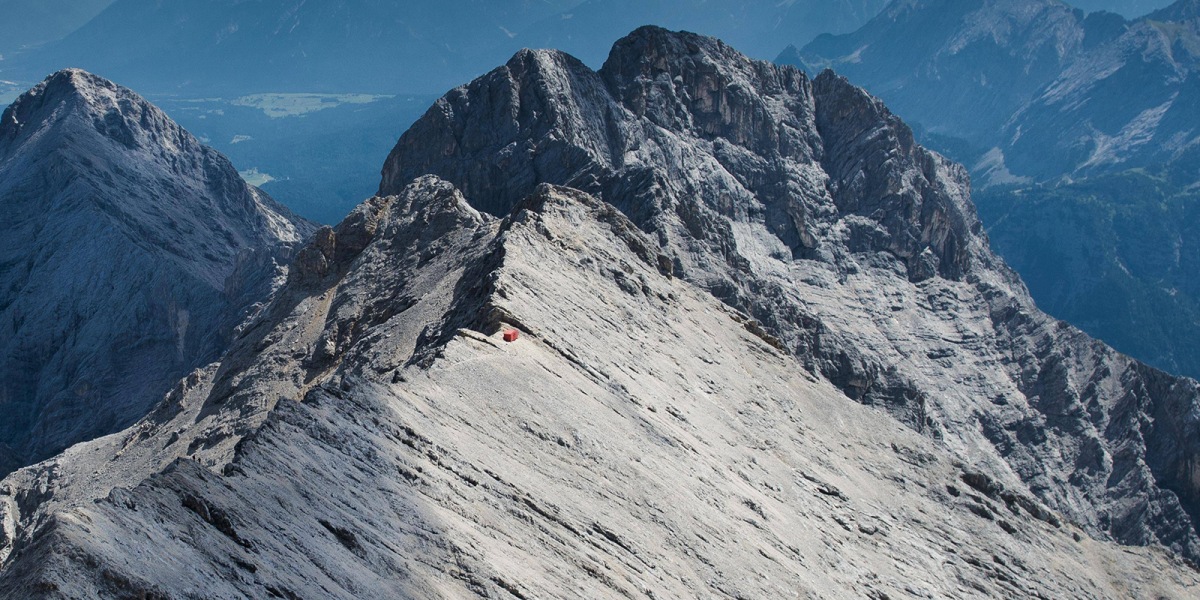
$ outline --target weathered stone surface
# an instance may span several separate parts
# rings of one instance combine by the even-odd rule
[[[970,167],[977,193],[973,197],[997,251],[1018,271],[1042,310],[1078,326],[1122,352],[1169,372],[1200,379],[1200,290],[1197,286],[1195,232],[1200,226],[1200,211],[1195,210],[1200,170],[1200,138],[1196,112],[1200,96],[1200,2],[1179,0],[1158,11],[1084,14],[1081,3],[1052,0],[913,0],[893,3],[874,20],[851,34],[822,36],[800,50],[792,48],[777,60],[816,71],[829,67],[882,98],[890,108],[923,133],[919,137]]]
[[[1200,550],[1192,521],[1200,515],[1196,483],[1183,476],[1198,453],[1197,383],[1146,368],[1038,311],[1018,278],[990,251],[970,200],[965,170],[914,144],[911,131],[873,98],[828,71],[811,81],[797,70],[751,61],[714,39],[644,27],[618,43],[598,74],[552,50],[520,53],[502,68],[448,94],[402,137],[383,170],[382,194],[421,173],[434,173],[460,186],[475,207],[501,216],[541,181],[579,188],[611,202],[653,237],[676,264],[675,272],[759,321],[805,365],[860,402],[883,407],[909,425],[981,462],[1012,486],[1022,485],[1094,534],[1139,544],[1157,540],[1194,559]]]
[[[337,229],[339,241],[363,223],[376,223],[375,232],[318,282],[293,279],[220,364],[185,383],[152,416],[128,432],[72,448],[65,456],[8,477],[3,500],[7,557],[0,572],[0,598],[175,596],[197,591],[214,597],[381,598],[408,597],[906,597],[1185,598],[1200,579],[1160,549],[1125,549],[1089,539],[1031,496],[962,464],[947,447],[900,425],[880,411],[847,401],[836,388],[796,367],[796,360],[742,327],[742,316],[683,280],[665,275],[642,249],[656,244],[612,207],[576,190],[541,186],[502,221],[479,213],[448,183],[422,177],[394,196],[371,199]],[[304,367],[322,338],[340,340],[319,368]],[[500,323],[523,332],[515,343],[501,342]],[[221,392],[220,378],[240,382]]]

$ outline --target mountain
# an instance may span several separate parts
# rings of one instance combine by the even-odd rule
[[[852,34],[820,37],[802,50],[789,50],[779,60],[812,68],[831,66],[881,97],[899,114],[915,124],[922,139],[972,166],[975,188],[987,188],[980,198],[985,223],[1000,250],[1028,282],[1039,305],[1142,360],[1178,373],[1200,378],[1200,358],[1188,334],[1195,326],[1196,297],[1170,273],[1183,268],[1177,234],[1196,228],[1196,214],[1181,208],[1200,179],[1200,146],[1195,113],[1200,21],[1196,1],[1182,0],[1131,22],[1109,13],[1086,14],[1049,0],[991,0],[952,3],[922,0],[892,3],[879,17]],[[1113,223],[1112,215],[1134,216],[1129,224]]]
[[[1014,189],[1002,187],[987,189],[974,194],[994,247],[1021,274],[1041,308],[1102,338],[1120,350],[1168,370],[1196,377],[1200,374],[1200,294],[1195,276],[1200,263],[1196,242],[1200,237],[1200,197],[1194,192],[1181,191],[1164,179],[1141,172],[1101,176],[1068,184]]]
[[[1018,278],[991,252],[968,196],[965,170],[915,144],[911,131],[876,99],[831,73],[812,79],[796,69],[752,61],[715,39],[646,27],[620,40],[599,72],[558,51],[521,51],[507,64],[441,98],[400,140],[384,165],[380,191],[334,228],[324,228],[298,253],[283,289],[236,337],[221,360],[183,379],[144,420],[124,432],[75,446],[55,459],[16,472],[0,483],[0,597],[166,596],[198,589],[217,596],[328,597],[890,597],[1186,598],[1200,580],[1181,558],[1196,556],[1197,385],[1134,362],[1036,309]]]
[[[899,0],[855,33],[821,36],[799,50],[788,48],[777,60],[815,70],[830,67],[872,91],[931,135],[960,138],[974,149],[961,157],[971,160],[976,177],[985,183],[1044,181],[1117,172],[1136,167],[1177,169],[1195,182],[1200,172],[1192,114],[1200,37],[1200,13],[1194,0],[1182,0],[1131,22],[1113,13],[1086,14],[1055,0],[976,0],[968,3],[943,0]]]
[[[1171,377],[1128,359],[1036,309],[1020,280],[992,252],[968,197],[967,172],[916,145],[911,131],[879,102],[830,72],[810,81],[798,72],[752,62],[718,41],[649,28],[620,41],[598,74],[564,55],[523,53],[501,69],[449,94],[402,136],[384,168],[380,194],[390,194],[417,174],[432,173],[455,184],[479,210],[504,215],[540,182],[571,186],[604,198],[670,250],[672,271],[761,322],[806,368],[826,378],[853,399],[884,408],[910,426],[988,462],[1091,531],[1126,541],[1165,539],[1187,554],[1196,542],[1191,525],[1181,528],[1183,512],[1199,513],[1182,462],[1159,463],[1158,449],[1195,448],[1185,420],[1175,432],[1143,430],[1135,414],[1184,414],[1195,401],[1196,383]],[[1141,488],[1137,501],[1126,495],[1129,485]]]
[[[6,16],[0,24],[0,61],[6,55],[30,45],[36,45],[60,39],[81,26],[94,17],[110,4],[114,0],[0,0],[0,13]]]
[[[300,215],[324,223],[336,223],[378,184],[378,160],[430,102],[456,85],[484,73],[522,47],[560,47],[600,65],[615,40],[639,25],[657,23],[723,37],[759,58],[772,58],[785,43],[827,31],[850,32],[882,8],[885,0],[790,0],[782,3],[757,0],[463,0],[399,3],[388,0],[229,0],[199,1],[116,0],[101,14],[57,42],[10,55],[0,63],[0,100],[9,101],[47,72],[77,66],[106,75],[138,89],[190,131],[228,157],[241,171],[261,174],[253,182]],[[17,11],[14,27],[29,28],[38,11]],[[283,115],[281,109],[319,104],[333,108]]]
[[[1089,12],[1105,11],[1119,14],[1127,18],[1143,16],[1170,4],[1171,0],[1071,0],[1069,4]]]
[[[133,92],[81,70],[64,70],[49,77],[9,106],[0,118],[0,204],[4,213],[0,235],[6,242],[0,252],[0,326],[6,331],[0,346],[0,436],[0,473],[55,455],[71,444],[121,430],[140,418],[180,377],[215,358],[248,308],[268,295],[290,246],[300,241],[312,227],[243,181],[225,158],[204,146]]]
[[[755,0],[456,0],[400,4],[386,0],[219,0],[207,2],[163,2],[156,0],[116,0],[108,9],[61,41],[19,56],[0,67],[3,78],[19,80],[68,66],[106,73],[145,92],[210,97],[266,92],[393,93],[441,93],[464,80],[477,76],[521,47],[562,46],[597,64],[603,61],[612,41],[637,26],[653,23],[689,28],[746,44],[753,54],[767,59],[784,44],[828,31],[849,32],[871,18],[886,0],[790,0],[784,3]]]
[[[1196,133],[1196,106],[1200,99],[1200,4],[1193,0],[1179,0],[1175,4],[1128,24],[1123,33],[1074,59],[1067,67],[1016,113],[1001,132],[1008,142],[1001,145],[1008,170],[1041,181],[1057,178],[1063,173],[1079,176],[1102,174],[1133,168],[1176,171],[1190,183],[1200,182],[1200,133]]]
[[[999,133],[1016,113],[1081,54],[1089,31],[1084,14],[1057,0],[903,0],[895,2],[857,31],[843,35],[822,35],[799,50],[792,47],[779,57],[778,61],[805,67],[814,72],[829,67],[882,97],[894,111],[932,133],[962,138],[983,149],[998,144]],[[1124,27],[1124,20],[1115,15],[1095,15],[1090,28],[1092,35],[1111,35]]]

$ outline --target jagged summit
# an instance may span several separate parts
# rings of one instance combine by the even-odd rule
[[[715,39],[645,26],[617,43],[603,68],[596,73],[568,56],[552,51],[523,51],[506,65],[447,95],[402,137],[384,167],[380,193],[392,193],[412,177],[431,172],[455,181],[480,209],[501,216],[543,180],[578,188],[608,199],[646,230],[679,207],[682,199],[700,194],[700,186],[718,191],[729,199],[719,204],[698,203],[697,210],[735,216],[748,210],[763,213],[762,223],[797,257],[830,258],[848,247],[874,244],[909,263],[912,277],[919,279],[934,273],[961,278],[970,259],[965,231],[980,229],[975,215],[962,198],[968,183],[961,169],[915,145],[911,131],[878,101],[830,73],[812,82],[800,71],[749,59]],[[823,217],[843,212],[858,214],[884,235],[820,228]],[[663,161],[686,160],[691,153],[704,164],[698,177],[685,182],[661,172]],[[945,170],[956,206],[936,206],[942,197],[927,188],[946,185],[932,175]],[[897,172],[877,179],[878,187],[864,192],[860,172],[865,168]],[[893,159],[871,151],[851,156],[863,140],[880,146],[879,152],[899,152]],[[472,108],[482,99],[505,118]],[[901,183],[900,167],[919,175]],[[796,191],[822,188],[828,191],[810,196]],[[837,126],[854,119],[849,128]]]
[[[475,208],[502,216],[543,182],[577,188],[611,203],[654,239],[675,273],[758,320],[803,365],[834,383],[849,397],[885,409],[909,426],[959,449],[1014,485],[1023,485],[1097,535],[1137,544],[1159,541],[1190,557],[1200,556],[1192,520],[1200,517],[1200,488],[1185,474],[1199,452],[1200,421],[1164,416],[1190,414],[1200,395],[1195,383],[1146,368],[1038,311],[1017,276],[991,252],[969,196],[966,170],[915,144],[911,130],[875,98],[829,71],[812,80],[796,69],[753,61],[715,40],[647,26],[620,41],[599,73],[555,52],[523,52],[507,65],[449,93],[403,135],[384,166],[381,191],[388,194],[413,177],[431,172],[457,185]],[[1138,424],[1148,417],[1158,424],[1147,430]]]
[[[229,161],[201,143],[134,92],[76,68],[55,73],[16,100],[0,117],[0,203],[5,215],[0,234],[6,241],[0,256],[0,321],[9,333],[0,344],[0,410],[11,416],[0,422],[0,473],[48,457],[73,443],[123,428],[137,419],[184,373],[215,358],[247,307],[265,298],[275,283],[277,267],[312,226],[243,181]]]
[[[292,243],[299,242],[306,230],[295,227],[301,220],[261,191],[246,185],[226,158],[200,142],[161,111],[129,89],[79,69],[67,69],[54,74],[18,98],[0,117],[0,164],[13,178],[1,188],[21,187],[21,180],[52,169],[70,172],[72,177],[46,183],[99,190],[120,189],[122,194],[99,194],[87,200],[151,253],[168,247],[167,259],[205,279],[214,287],[221,287],[241,247],[256,245],[266,237]],[[113,173],[122,172],[124,180],[113,180]]]

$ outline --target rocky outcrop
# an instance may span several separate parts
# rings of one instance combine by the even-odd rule
[[[915,596],[1093,598],[1184,597],[1200,579],[1160,550],[1126,549],[1088,539],[1031,495],[963,464],[944,446],[844,397],[831,384],[805,373],[742,315],[661,268],[653,240],[613,207],[577,190],[541,185],[501,220],[476,211],[453,185],[423,176],[393,195],[370,199],[343,223],[308,246],[326,258],[324,274],[293,272],[273,304],[246,329],[220,364],[187,380],[147,419],[125,433],[74,447],[67,455],[7,478],[0,499],[4,527],[0,598],[171,596],[192,588],[215,596],[366,598],[415,597],[776,597],[793,595],[872,598]],[[501,329],[520,329],[518,341],[503,342]]]
[[[617,44],[604,67],[595,73],[564,54],[547,51],[520,52],[510,63],[444,97],[402,137],[383,169],[381,194],[395,193],[405,180],[430,172],[457,184],[476,208],[501,216],[542,181],[577,188],[609,201],[654,239],[674,264],[674,272],[756,319],[806,367],[829,380],[851,398],[884,408],[908,425],[957,449],[1011,487],[1023,487],[1094,534],[1136,544],[1158,541],[1193,559],[1199,549],[1192,520],[1200,516],[1195,485],[1176,475],[1197,455],[1196,383],[1150,370],[1038,311],[1017,277],[991,252],[969,199],[966,172],[914,143],[911,131],[873,98],[829,72],[811,81],[799,71],[748,60],[717,40],[645,27]],[[1154,415],[1177,415],[1161,424]]]
[[[123,429],[142,417],[185,373],[216,358],[241,320],[276,287],[291,250],[312,228],[261,192],[245,184],[230,163],[169,120],[167,116],[129,90],[77,69],[58,72],[19,98],[0,116],[0,202],[5,214],[0,233],[5,241],[0,257],[0,401],[0,474],[48,457],[74,443]]]

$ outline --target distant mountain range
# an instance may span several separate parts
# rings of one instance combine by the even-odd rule
[[[1104,11],[1116,13],[1128,18],[1139,17],[1169,5],[1172,0],[1070,0],[1066,3],[1089,12]]]
[[[821,36],[801,49],[789,48],[777,60],[817,71],[830,66],[878,95],[914,125],[923,141],[971,167],[979,209],[998,249],[1021,272],[1041,306],[1128,352],[1168,370],[1200,377],[1200,348],[1193,342],[1200,327],[1200,292],[1192,283],[1200,215],[1190,208],[1200,181],[1200,1],[1182,0],[1132,21],[1110,13],[1087,14],[1055,0],[897,0],[865,26],[850,34]]]
[[[84,25],[111,4],[114,0],[0,0],[0,53],[0,59],[29,47],[58,40]]]
[[[599,67],[607,57],[612,42],[638,26],[651,24],[715,36],[756,58],[771,59],[786,44],[798,39],[807,40],[823,33],[852,31],[875,15],[886,5],[888,0],[797,0],[775,1],[749,0],[585,0],[567,11],[545,18],[522,32],[522,44],[529,47],[558,49],[573,55],[590,65]]]
[[[353,92],[439,91],[455,85],[464,75],[485,68],[481,49],[508,43],[506,31],[519,31],[536,20],[571,6],[572,0],[555,2],[452,0],[435,3],[398,3],[387,0],[282,0],[179,2],[148,0],[117,0],[97,17],[59,41],[33,53],[16,57],[15,78],[66,66],[81,66],[149,91],[219,95],[230,92]]]
[[[992,244],[1023,277],[1041,308],[1105,339],[1116,348],[1170,371],[1200,377],[1200,246],[1200,192],[1183,190],[1160,178],[1140,171],[1094,177],[1069,184],[977,190],[974,195],[981,217],[987,225]]]
[[[1200,131],[1196,129],[1195,108],[1200,100],[1200,14],[1196,0],[1183,0],[1132,22],[1110,13],[1086,14],[1056,0],[898,0],[861,29],[850,34],[821,36],[801,49],[788,48],[776,60],[817,71],[828,66],[868,88],[932,136],[961,139],[956,156],[973,168],[978,184],[1041,181],[1119,171],[1134,167],[1178,168],[1200,181]]]
[[[25,81],[62,67],[84,67],[147,92],[201,95],[224,95],[263,92],[321,92],[440,93],[480,73],[521,47],[559,46],[596,65],[603,61],[613,40],[637,25],[656,23],[692,29],[745,45],[752,54],[768,59],[790,40],[810,38],[820,33],[851,31],[878,12],[886,0],[791,0],[783,3],[752,0],[455,0],[403,3],[386,0],[215,0],[204,2],[161,2],[157,0],[116,0],[95,18],[54,43],[0,63],[0,77]]]
[[[716,35],[761,59],[770,59],[787,43],[829,31],[850,32],[881,10],[886,0],[794,0],[783,2],[756,0],[460,0],[400,3],[387,0],[230,0],[198,1],[112,0],[107,10],[55,42],[11,54],[0,63],[0,81],[0,96],[14,97],[48,72],[80,66],[142,91],[178,121],[231,159],[243,171],[254,169],[272,179],[256,179],[275,197],[306,217],[334,224],[377,185],[377,161],[435,97],[504,60],[521,47],[555,47],[574,53],[596,68],[603,63],[614,40],[649,22]],[[264,93],[322,93],[332,95],[363,92],[395,97],[274,119],[240,102],[244,97]],[[13,10],[5,24],[40,26],[44,20],[38,10]]]

